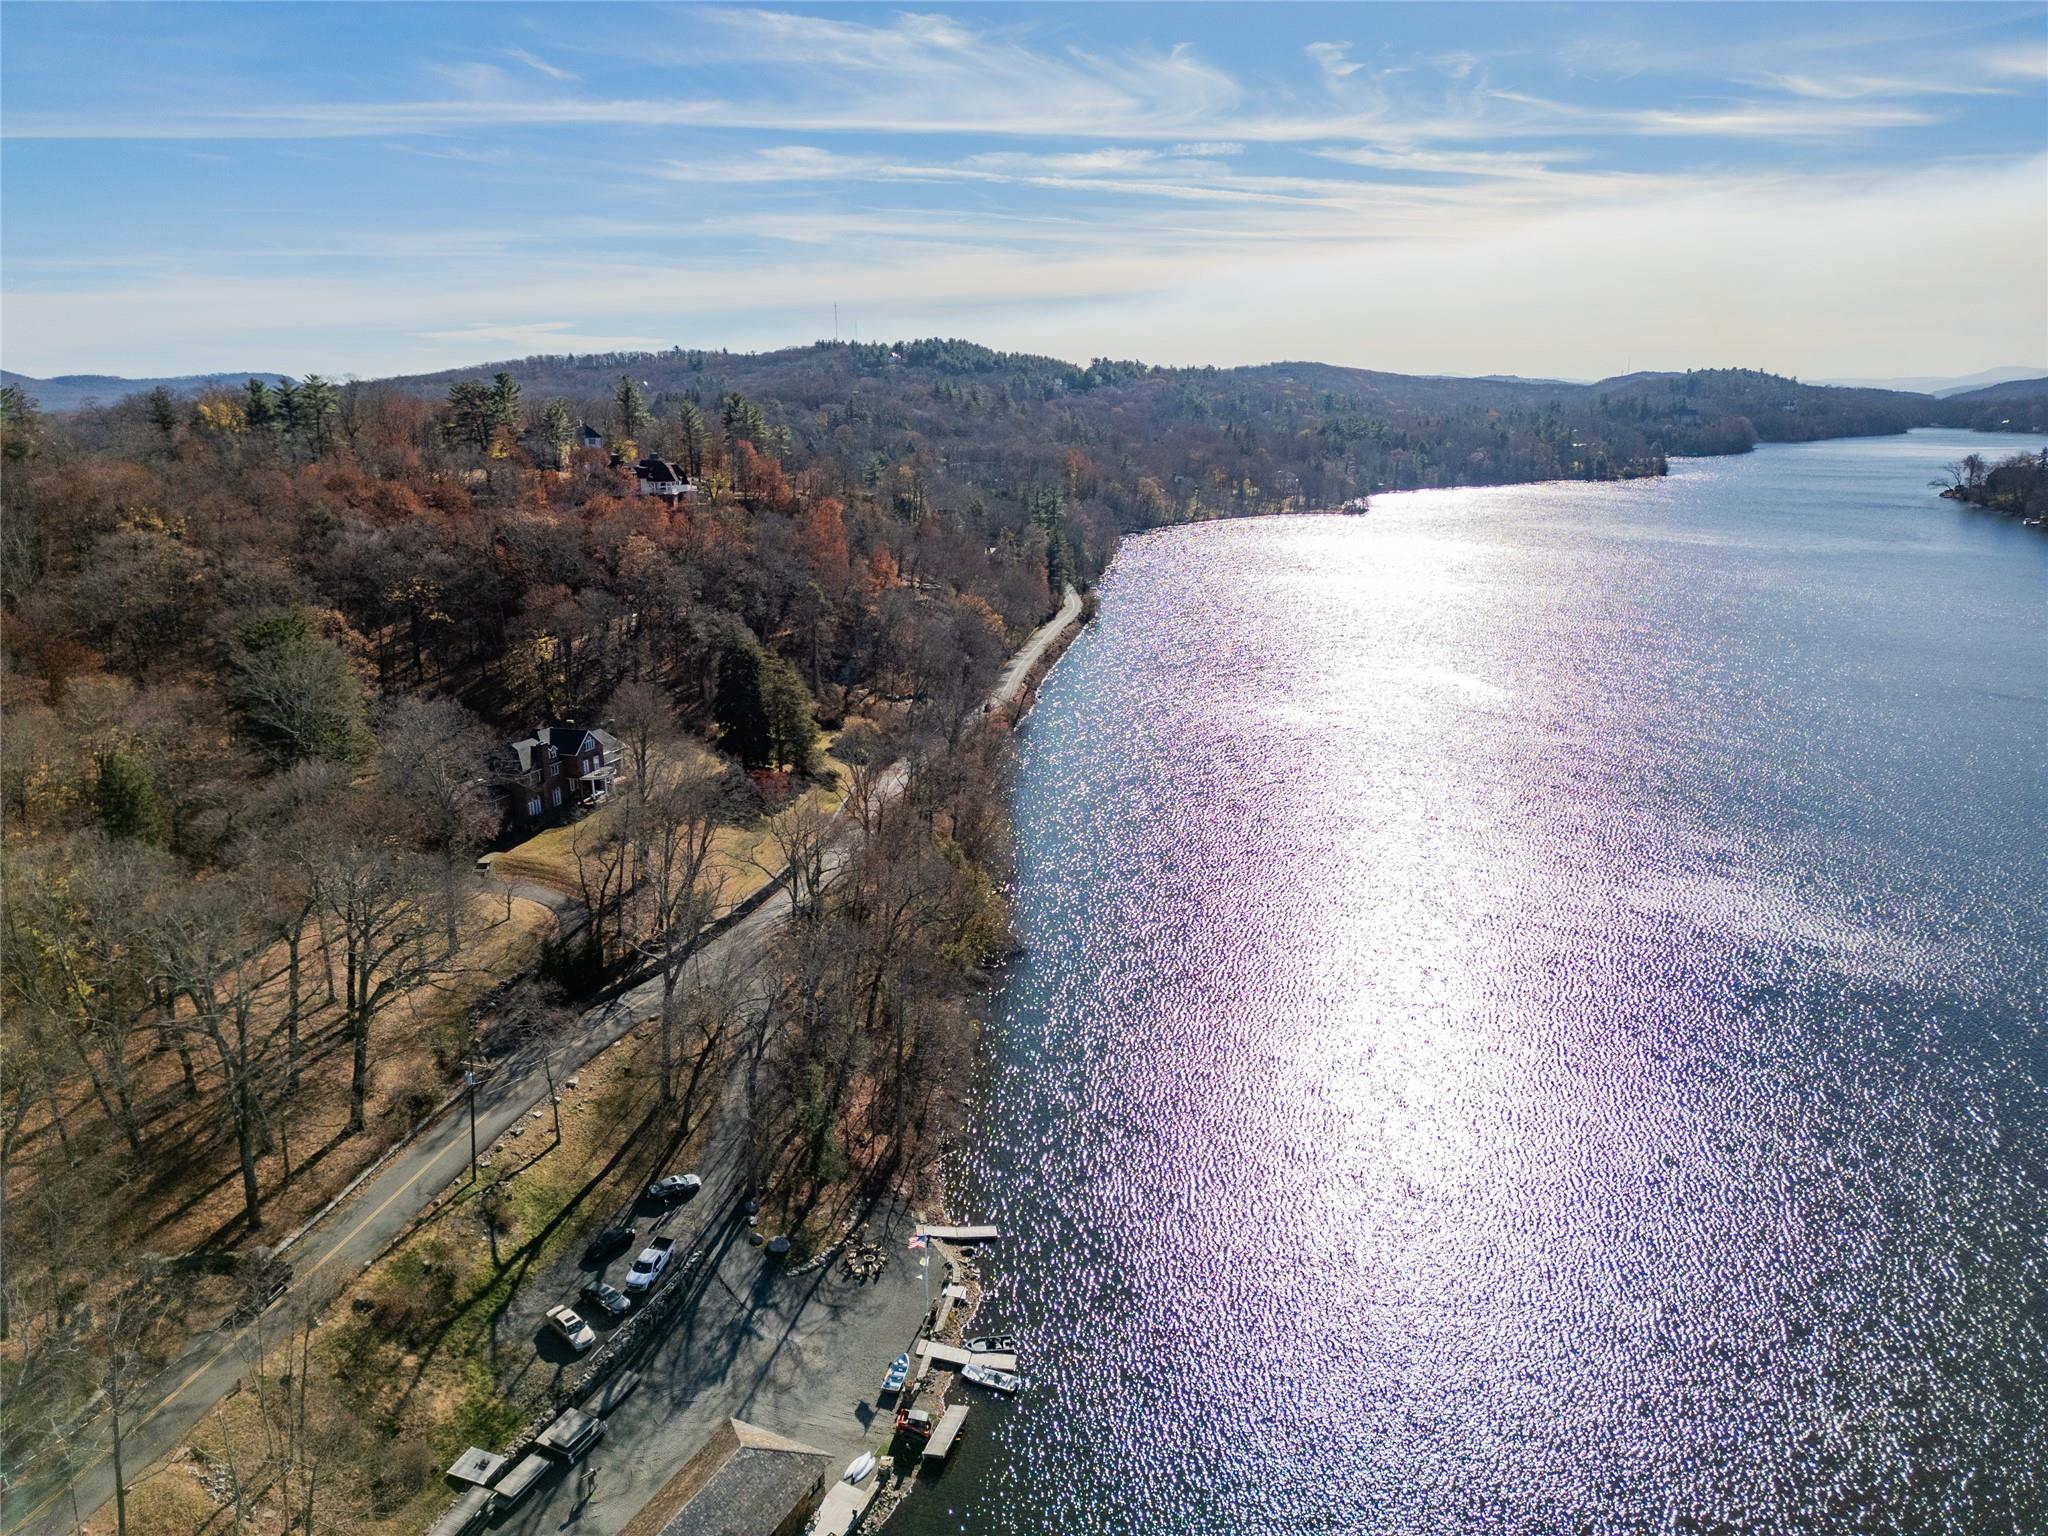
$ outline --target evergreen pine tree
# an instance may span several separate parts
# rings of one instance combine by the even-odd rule
[[[721,658],[713,712],[722,729],[722,744],[748,768],[769,767],[776,749],[765,697],[765,672],[768,658],[750,635],[729,646]]]
[[[141,765],[118,750],[111,750],[100,757],[94,797],[96,816],[103,830],[114,840],[132,840],[160,846],[166,839],[169,825],[156,790]]]

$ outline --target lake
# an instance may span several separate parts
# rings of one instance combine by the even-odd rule
[[[2048,1496],[2048,1135],[2048,537],[1938,499],[1926,484],[1945,460],[2040,447],[2033,439],[1923,432],[1678,462],[1668,479],[1382,496],[1368,516],[1213,522],[1129,540],[1103,586],[1100,617],[1051,675],[1019,743],[1018,961],[996,1002],[955,1214],[1003,1226],[981,1324],[1023,1333],[1028,1391],[1011,1405],[975,1400],[964,1447],[891,1529],[1004,1533],[2040,1531]]]

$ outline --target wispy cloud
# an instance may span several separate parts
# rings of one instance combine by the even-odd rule
[[[1574,132],[1598,134],[1738,138],[1839,138],[1881,130],[1924,126],[1939,120],[1933,112],[1903,105],[1864,105],[1846,102],[1807,100],[1787,101],[1735,100],[1703,105],[1629,109],[1591,108],[1511,91],[1493,92],[1496,101],[1526,110],[1527,115],[1514,127],[1497,127],[1491,131],[1521,136]]]
[[[1763,82],[1780,91],[1802,98],[1832,101],[1846,101],[1873,98],[1906,98],[1922,96],[1969,96],[1999,93],[2003,87],[1956,74],[1945,74],[1919,78],[1849,72],[1830,75],[1804,74],[1769,74]]]
[[[513,48],[506,50],[506,56],[551,79],[564,82],[575,82],[580,80],[581,76],[544,60],[524,49]]]
[[[2001,79],[2039,83],[2048,82],[2048,47],[2038,43],[1981,51],[1974,55],[1973,62],[1988,74]]]
[[[42,356],[98,367],[145,343],[200,367],[286,354],[268,336],[323,337],[301,366],[374,370],[373,352],[428,367],[488,353],[695,343],[757,345],[815,333],[806,309],[839,298],[905,334],[938,327],[1013,344],[1154,356],[1316,354],[1432,368],[1599,373],[1595,348],[1711,311],[1716,336],[1765,339],[1738,358],[1821,372],[1968,371],[1971,359],[1801,355],[1788,314],[1869,340],[1911,332],[1931,352],[1992,327],[2037,324],[2048,261],[2039,240],[2042,59],[2012,27],[1844,7],[1792,18],[1813,34],[1762,46],[1763,22],[1687,10],[1572,13],[1618,35],[1578,51],[1537,8],[1499,12],[1482,49],[1458,10],[1349,42],[1320,40],[1329,12],[1246,10],[1242,49],[1218,41],[1226,11],[1205,13],[1200,48],[1174,41],[1185,13],[1158,7],[1058,13],[979,7],[946,14],[586,7],[573,27],[470,38],[443,10],[390,14],[432,38],[299,70],[220,66],[188,48],[176,82],[149,70],[101,91],[40,89],[11,28],[5,80],[7,346],[15,367]],[[79,165],[127,171],[142,156],[122,140],[156,141],[150,186],[128,186],[118,239]],[[1970,242],[1936,242],[1902,188],[1934,208],[1979,199]],[[250,179],[196,181],[150,195],[228,140]],[[1487,330],[1529,350],[1452,355]],[[1531,355],[1546,324],[1561,351]],[[1674,347],[1686,362],[1730,354]],[[76,46],[99,67],[89,27]]]
[[[576,320],[553,320],[518,323],[484,322],[449,329],[420,331],[419,335],[428,341],[452,343],[463,349],[463,355],[475,355],[487,346],[529,353],[575,350],[651,350],[672,344],[669,340],[645,335],[604,335],[580,329]]]
[[[1318,66],[1326,82],[1340,81],[1360,71],[1365,66],[1347,57],[1351,44],[1344,42],[1316,41],[1306,45],[1305,52]]]
[[[1247,143],[1458,141],[1565,133],[1725,138],[1842,136],[1926,125],[1930,113],[1887,97],[1885,76],[1788,72],[1768,80],[1766,95],[1631,111],[1563,101],[1488,85],[1476,56],[1460,49],[1431,56],[1441,94],[1418,80],[1397,96],[1383,77],[1368,87],[1345,42],[1311,42],[1304,51],[1335,94],[1319,110],[1279,112],[1187,45],[1090,50],[1040,44],[1018,31],[977,27],[950,16],[902,14],[885,23],[759,10],[698,11],[708,33],[687,49],[652,41],[634,50],[636,64],[681,70],[674,94],[587,93],[575,74],[520,48],[499,51],[531,72],[516,78],[488,59],[429,65],[451,93],[347,100],[177,101],[145,116],[106,108],[8,112],[3,127],[7,137],[201,139],[429,135],[496,127],[715,127],[798,133],[935,135]],[[723,79],[726,62],[774,70],[783,87],[770,93],[712,95],[702,82]],[[1958,74],[1952,94],[1978,89]]]

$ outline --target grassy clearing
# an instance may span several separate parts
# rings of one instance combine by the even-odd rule
[[[501,1447],[547,1405],[556,1379],[579,1368],[545,1361],[536,1350],[534,1326],[545,1303],[575,1298],[541,1293],[551,1265],[579,1244],[590,1226],[628,1201],[653,1173],[679,1156],[659,1110],[651,1043],[636,1033],[599,1055],[562,1088],[560,1143],[547,1110],[490,1147],[483,1181],[450,1185],[402,1242],[332,1303],[312,1334],[312,1418],[320,1424],[317,1524],[386,1536],[412,1536],[432,1521],[448,1500],[439,1472],[468,1444]],[[277,1464],[281,1439],[276,1420],[291,1352],[288,1320],[275,1323],[259,1377],[253,1352],[247,1389],[226,1400],[131,1498],[130,1536],[184,1536],[202,1528],[220,1496],[230,1458],[248,1486],[264,1481],[259,1469]],[[273,1492],[250,1500],[241,1528],[266,1534],[284,1529],[282,1498]],[[112,1530],[111,1508],[87,1526],[93,1533]],[[496,1257],[483,1212],[497,1209]],[[208,1529],[233,1528],[224,1508]]]
[[[618,834],[619,808],[615,803],[599,809],[574,822],[548,828],[491,858],[492,873],[506,879],[533,881],[572,894],[579,893],[578,852],[586,857]],[[721,911],[739,904],[766,884],[778,862],[767,816],[720,828],[715,840],[711,866],[721,888]],[[840,808],[853,768],[830,754],[838,732],[827,732],[820,736],[819,781],[809,785],[796,803],[816,806],[829,814]],[[688,766],[708,777],[721,771],[718,760],[698,750]],[[632,793],[629,785],[618,792],[622,797]]]

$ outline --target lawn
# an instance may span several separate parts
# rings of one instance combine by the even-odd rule
[[[620,809],[616,803],[599,808],[578,820],[545,829],[525,841],[491,857],[492,874],[504,879],[529,881],[578,896],[578,852],[587,857],[616,835]],[[778,862],[767,816],[720,828],[714,844],[713,867],[720,884],[720,912],[740,904],[770,880]],[[830,753],[838,733],[830,732],[820,735],[820,782],[811,783],[795,803],[812,805],[832,814],[843,802],[853,769]],[[708,776],[720,771],[718,760],[698,748],[688,766]],[[614,792],[622,797],[631,793],[629,786]]]

